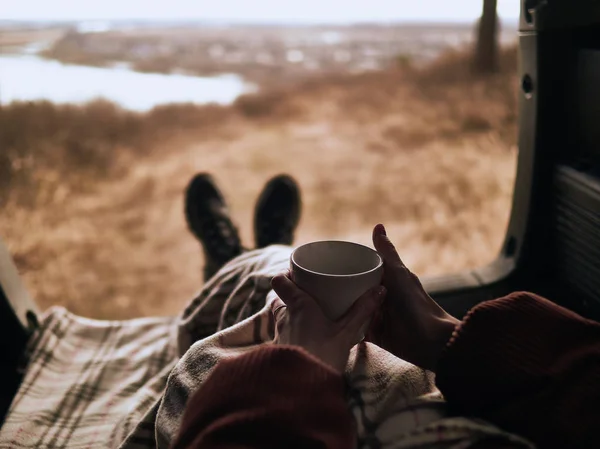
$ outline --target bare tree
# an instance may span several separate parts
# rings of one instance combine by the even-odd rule
[[[483,12],[479,22],[477,39],[475,51],[474,68],[478,73],[491,73],[499,69],[499,44],[498,40],[499,30],[499,24],[497,12],[497,0],[484,0],[483,7]]]

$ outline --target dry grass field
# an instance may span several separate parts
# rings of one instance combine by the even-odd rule
[[[213,173],[226,193],[247,247],[252,245],[251,220],[255,199],[266,179],[283,171],[297,177],[304,195],[304,213],[296,242],[333,237],[368,243],[372,225],[383,221],[407,264],[421,275],[441,274],[477,266],[491,261],[499,251],[508,219],[516,164],[516,50],[504,51],[501,74],[479,79],[470,74],[467,56],[452,52],[423,68],[395,68],[366,74],[326,76],[279,90],[267,90],[227,106],[167,105],[142,114],[126,111],[103,101],[80,106],[45,103],[16,103],[0,107],[0,199],[3,211],[0,217],[0,235],[7,242],[32,293],[42,308],[58,303],[79,314],[97,318],[117,318],[176,313],[201,286],[202,257],[198,244],[186,230],[183,214],[183,191],[190,178],[199,170]]]

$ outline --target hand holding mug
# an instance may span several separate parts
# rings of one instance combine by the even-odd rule
[[[440,354],[450,338],[459,321],[445,311],[427,294],[417,276],[410,272],[400,258],[383,225],[377,225],[373,232],[373,243],[384,262],[383,284],[387,289],[388,293],[379,314],[372,322],[366,338],[400,358],[426,369],[434,370]]]
[[[351,348],[360,340],[362,331],[380,305],[385,295],[385,288],[380,286],[375,287],[369,290],[353,303],[349,310],[340,318],[334,321],[328,318],[314,299],[295,284],[285,273],[275,277],[272,281],[272,287],[278,297],[272,304],[276,325],[274,343],[299,346],[340,373],[345,370]]]

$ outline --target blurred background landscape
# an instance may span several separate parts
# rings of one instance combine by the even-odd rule
[[[302,16],[296,6],[269,7],[268,1],[224,1],[226,13],[178,0],[167,6],[171,15],[150,6],[143,9],[137,1],[107,2],[100,11],[79,11],[73,2],[26,0],[0,21],[0,236],[7,243],[32,294],[43,309],[56,303],[84,316],[113,319],[177,313],[202,285],[200,246],[186,229],[183,213],[183,192],[192,175],[203,170],[213,174],[224,190],[246,246],[252,246],[251,220],[255,201],[265,181],[278,173],[291,173],[301,185],[305,208],[296,243],[325,238],[345,239],[369,244],[372,225],[383,221],[405,262],[419,275],[438,275],[476,267],[492,261],[500,249],[509,217],[516,166],[517,72],[517,1],[468,0],[452,8],[437,0],[427,0],[424,7],[408,7],[409,2],[373,0],[368,13],[332,0],[303,5],[312,15]]]

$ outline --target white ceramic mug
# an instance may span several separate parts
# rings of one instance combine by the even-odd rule
[[[380,284],[383,276],[383,261],[377,252],[369,247],[354,243],[342,241],[319,241],[300,246],[292,253],[290,262],[291,268],[291,277],[294,283],[316,300],[327,317],[334,321],[342,317],[357,299],[370,289]]]

